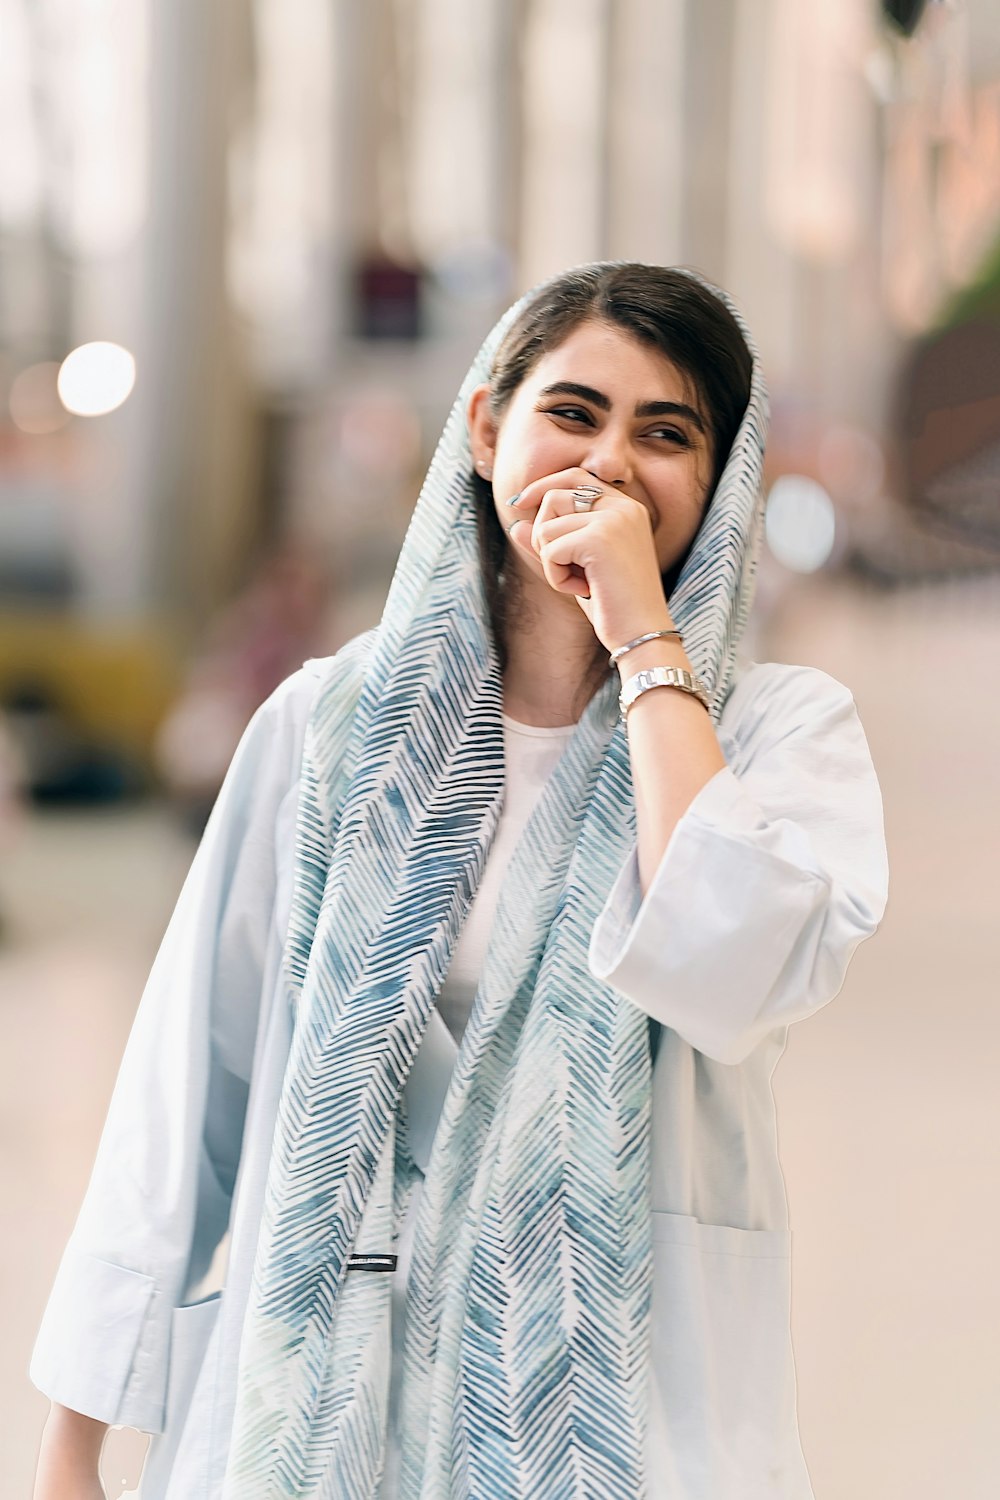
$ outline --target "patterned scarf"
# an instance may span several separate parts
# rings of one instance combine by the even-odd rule
[[[225,1500],[377,1500],[384,1463],[390,1352],[390,1277],[349,1267],[352,1258],[392,1251],[414,1178],[399,1114],[401,1094],[486,860],[503,801],[502,683],[481,578],[466,405],[521,302],[490,333],[459,393],[419,496],[378,627],[337,653],[309,723],[302,773],[293,905],[286,957],[297,1017],[279,1109],[254,1276],[244,1328]],[[651,1065],[647,1016],[589,973],[588,940],[614,878],[636,840],[628,744],[611,681],[591,699],[517,846],[503,884],[484,966],[438,1128],[417,1217],[407,1296],[401,1427],[403,1500],[511,1497],[630,1500],[643,1495],[651,1298],[650,1165]],[[750,605],[758,535],[766,398],[755,358],[751,399],[718,488],[670,603],[695,668],[710,686],[716,721],[731,683],[736,649]]]

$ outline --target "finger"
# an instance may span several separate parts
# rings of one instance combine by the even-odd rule
[[[580,559],[580,540],[576,533],[580,528],[575,529],[542,541],[540,546],[533,544],[544,569],[551,569],[555,577],[559,568],[566,574],[573,568],[583,572],[586,564]]]
[[[572,527],[589,524],[593,511],[593,504],[581,510],[577,508],[573,491],[564,489],[549,489],[541,496],[541,502],[532,517],[533,529],[533,545],[537,545],[535,539],[539,534],[539,528],[551,526],[555,523],[569,522]]]
[[[577,486],[584,484],[604,489],[605,487],[597,478],[582,468],[574,468],[547,475],[526,485],[516,498],[515,509],[527,509],[540,506],[547,490],[561,490],[567,493]]]
[[[536,540],[538,526],[548,520],[550,521],[576,513],[564,506],[558,510],[558,501],[549,499],[554,492],[548,491],[541,497],[542,503],[533,511],[528,507],[517,506],[517,511],[505,525],[509,538],[533,552],[538,550]],[[526,522],[526,527],[517,523]]]
[[[541,563],[541,568],[547,583],[561,593],[570,579],[581,576],[583,569],[571,556],[556,558],[549,543],[543,543],[538,535],[538,525],[533,525],[531,533],[531,548]]]
[[[534,526],[531,545],[539,557],[544,573],[551,586],[562,592],[582,593],[589,596],[589,590],[584,564],[578,561],[579,541],[574,534],[582,528],[576,523],[583,517],[561,517],[543,524],[546,533],[555,527],[562,527],[562,534],[542,539],[537,538],[538,526]]]
[[[534,520],[566,513],[573,510],[571,491],[549,487],[532,498],[526,500],[523,493],[517,503],[517,513],[525,513]]]
[[[544,518],[541,511],[535,515],[531,529],[532,545],[537,551],[544,544],[557,538],[587,528],[593,524],[591,513],[573,511],[554,514]]]
[[[561,593],[582,594],[589,597],[589,589],[584,571],[575,563],[559,563],[543,553],[540,557],[544,576],[554,590]]]
[[[532,527],[532,518],[528,516],[519,516],[506,525],[506,529],[509,540],[515,545],[529,551],[534,551],[531,543]]]
[[[516,517],[506,529],[512,542],[538,558],[547,582],[556,591],[576,594],[589,600],[590,592],[584,568],[570,557],[563,561],[555,561],[541,550],[560,535],[571,535],[589,524],[589,513],[571,513],[551,517],[546,521],[539,521],[537,517]]]
[[[531,521],[529,517],[515,519],[508,528],[508,536],[515,545],[539,558],[545,579],[555,591],[576,594],[589,600],[590,592],[583,567],[571,561],[566,564],[548,564],[533,545]]]

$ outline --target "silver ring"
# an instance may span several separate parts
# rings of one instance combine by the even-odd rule
[[[574,510],[579,511],[589,511],[597,499],[601,497],[604,493],[603,489],[593,486],[582,485],[570,491],[574,501]]]

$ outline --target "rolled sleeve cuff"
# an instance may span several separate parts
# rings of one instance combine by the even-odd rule
[[[641,892],[636,845],[618,874],[593,930],[589,950],[590,971],[702,1053],[724,1063],[740,1063],[767,1032],[789,1018],[767,1015],[766,1003],[816,911],[826,900],[828,884],[823,875],[783,856],[759,809],[728,768],[722,769],[701,789],[676,827],[644,898]]]
[[[47,1304],[32,1355],[29,1372],[32,1383],[53,1401],[109,1425],[118,1424],[151,1433],[162,1431],[169,1346],[169,1322],[155,1317],[157,1298],[154,1278],[88,1254],[69,1250],[63,1260]],[[162,1340],[155,1332],[159,1322],[164,1323]]]

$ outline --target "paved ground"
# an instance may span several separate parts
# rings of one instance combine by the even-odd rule
[[[986,1500],[995,1493],[994,1417],[1000,1403],[995,1345],[1000,1312],[996,1262],[998,964],[996,859],[1000,841],[996,679],[1000,653],[1000,587],[994,581],[883,596],[815,581],[787,598],[768,624],[758,655],[819,664],[853,686],[884,789],[892,868],[891,905],[879,937],[861,949],[838,1001],[794,1031],[775,1080],[795,1242],[793,1326],[798,1360],[802,1434],[818,1500]],[[190,844],[161,809],[92,817],[61,815],[30,820],[0,874],[6,941],[0,945],[0,1176],[6,1231],[0,1238],[4,1338],[0,1350],[0,1403],[7,1431],[0,1449],[0,1494],[26,1498],[46,1403],[24,1376],[36,1321],[82,1192],[135,1001],[190,856]],[[135,1483],[141,1449],[121,1433],[105,1469],[112,1496]]]

